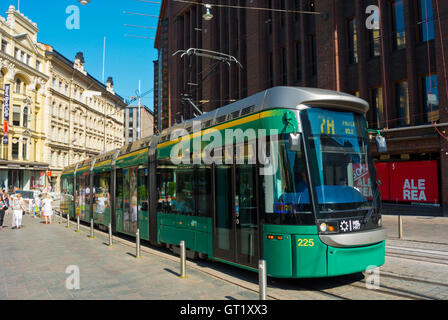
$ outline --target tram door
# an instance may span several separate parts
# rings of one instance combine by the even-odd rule
[[[215,230],[214,237],[214,257],[248,266],[256,267],[258,259],[258,235],[255,176],[256,172],[255,166],[249,165],[244,165],[232,166],[217,166],[215,172],[215,190],[216,212],[214,223]]]

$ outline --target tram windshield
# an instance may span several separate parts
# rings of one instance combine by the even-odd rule
[[[304,132],[308,143],[309,151],[308,159],[310,163],[312,183],[317,200],[320,218],[335,216],[339,213],[348,214],[359,214],[359,210],[370,210],[377,202],[377,188],[376,183],[372,184],[371,178],[375,176],[372,171],[373,167],[372,161],[369,155],[369,143],[365,117],[349,112],[340,112],[316,108],[305,110],[302,116]]]

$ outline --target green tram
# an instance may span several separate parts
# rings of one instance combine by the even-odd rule
[[[367,267],[383,265],[385,260],[385,231],[381,225],[380,200],[375,168],[371,159],[365,115],[369,107],[365,101],[349,95],[326,90],[290,87],[275,87],[164,130],[160,136],[153,136],[66,168],[61,178],[62,211],[74,220],[78,214],[82,221],[89,222],[92,217],[97,227],[106,228],[111,223],[113,232],[134,236],[138,227],[141,238],[155,245],[164,245],[173,249],[184,239],[188,250],[196,256],[226,263],[256,271],[259,259],[266,260],[268,276],[284,278],[305,278],[335,276],[365,271]]]

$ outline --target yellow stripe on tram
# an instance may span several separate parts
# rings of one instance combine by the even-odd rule
[[[264,118],[271,116],[275,112],[272,110],[266,111],[259,114],[255,114],[244,118],[239,119],[219,125],[215,127],[205,129],[198,132],[189,134],[187,140],[189,140],[205,135],[209,133],[209,131],[216,130],[221,130],[240,125],[255,121]],[[174,141],[169,141],[159,144],[157,148],[162,148],[179,142],[179,140],[172,140]]]

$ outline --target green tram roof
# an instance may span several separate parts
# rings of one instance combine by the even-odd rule
[[[342,110],[366,114],[370,107],[367,102],[352,95],[340,92],[314,88],[290,87],[275,87],[258,93],[236,102],[204,114],[198,117],[166,129],[162,131],[160,142],[162,143],[170,140],[170,135],[174,130],[183,129],[190,133],[193,133],[193,121],[200,121],[203,129],[207,128],[232,120],[265,110],[278,108],[295,109],[300,105],[305,105],[309,107],[326,107],[332,109]]]

